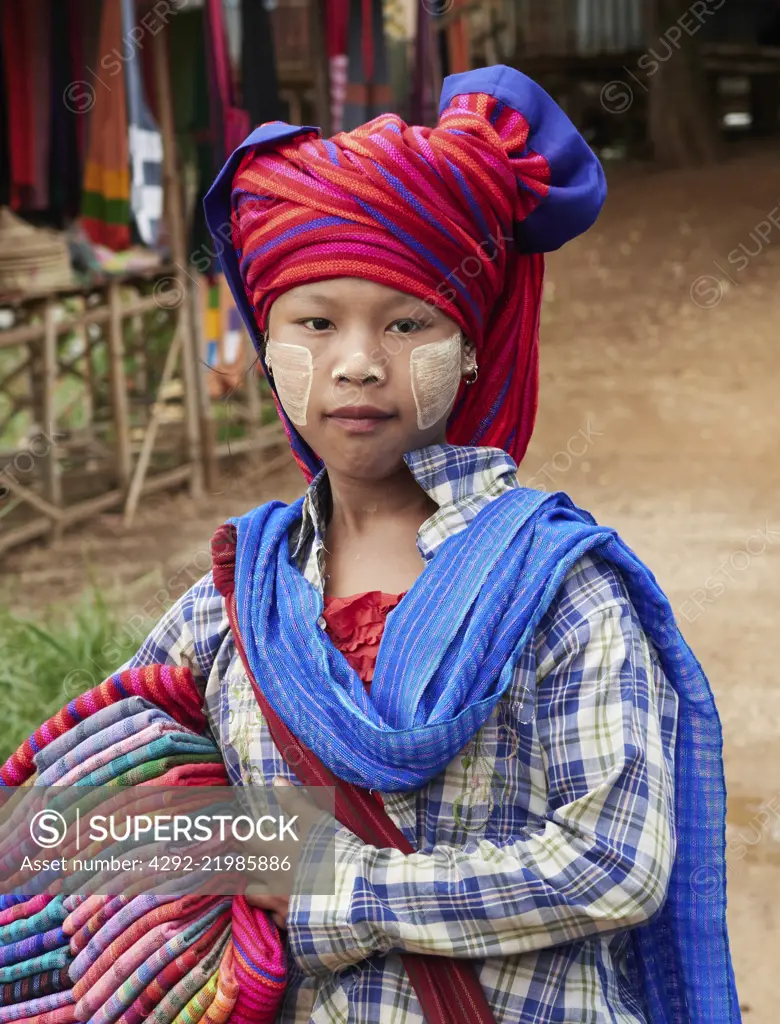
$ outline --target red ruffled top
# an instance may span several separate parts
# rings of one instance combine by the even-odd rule
[[[375,590],[344,597],[324,597],[323,616],[326,623],[326,630],[334,645],[341,651],[363,681],[368,689],[373,678],[375,663],[388,612],[397,605],[407,591],[394,595]]]

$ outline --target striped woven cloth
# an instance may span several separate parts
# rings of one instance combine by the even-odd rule
[[[35,914],[55,898],[48,894],[39,894],[31,899],[24,897],[19,897],[14,904],[4,909],[0,910],[0,925],[5,925],[12,922],[28,918]]]
[[[3,1019],[2,1013],[18,1009],[15,1004],[26,1003],[44,996],[55,995],[61,998],[71,990],[71,984],[67,967],[43,972],[23,978],[18,981],[0,986],[0,1006],[8,1009],[0,1011],[0,1023]]]
[[[139,897],[118,914],[108,927],[101,929],[88,945],[76,958],[70,968],[70,975],[74,982],[74,991],[78,997],[119,958],[139,940],[147,940],[162,927],[167,928],[166,940],[210,909],[215,902],[212,896],[188,896],[163,905],[154,906],[152,902],[157,898],[152,896]],[[152,945],[151,950],[137,962],[142,963],[151,952],[164,944],[160,942]],[[134,905],[143,900],[139,907]]]
[[[122,982],[97,1010],[89,1010],[91,1000],[83,1000],[76,1004],[79,1017],[86,1011],[92,1024],[111,1024],[125,1011],[130,1009],[145,987],[145,977],[156,974],[161,967],[171,963],[183,952],[191,950],[191,957],[188,961],[189,970],[193,969],[214,947],[216,940],[229,923],[231,912],[229,906],[208,926],[199,925],[186,929],[158,950],[128,978]],[[156,1010],[174,990],[175,984],[156,1004],[145,1019],[151,1019]],[[186,1001],[174,1008],[178,1012]],[[176,984],[181,984],[182,978]]]
[[[186,878],[165,894],[147,892],[149,881],[120,875],[114,878],[122,895],[42,893],[26,896],[13,892],[13,877],[0,906],[0,1024],[35,1021],[58,1024],[87,1019],[93,1024],[140,1024],[141,1020],[220,1022],[246,1019],[232,1014],[240,995],[234,943],[236,939],[261,979],[265,968],[270,972],[265,1014],[251,1017],[258,1024],[270,1024],[275,1018],[285,984],[285,959],[279,934],[267,914],[256,909],[247,917],[247,905],[240,898],[186,893]],[[0,768],[0,785],[19,787],[61,785],[65,818],[90,798],[88,786],[225,786],[228,780],[221,755],[208,734],[199,693],[188,670],[159,665],[115,674],[98,687],[76,698],[46,722]],[[0,846],[0,860],[5,865],[24,848],[24,841],[7,828]],[[134,802],[134,813],[159,810],[160,794],[151,788]],[[22,800],[8,819],[18,825],[25,823]],[[95,842],[81,852],[86,860],[102,847]],[[57,852],[66,857],[76,841],[69,838]],[[78,885],[81,875],[68,880]]]
[[[71,970],[74,981],[81,969],[81,957],[88,964],[94,963],[97,958],[123,930],[149,912],[165,905],[175,902],[175,896],[163,895],[141,894],[128,902],[124,901],[120,903],[118,898],[102,897],[105,902],[95,914],[76,932],[71,932],[70,945],[72,951],[79,951]],[[68,932],[67,919],[62,928]]]
[[[19,940],[5,944],[0,949],[0,967],[17,963],[61,947],[68,944],[68,938],[60,925],[48,930],[42,931]]]
[[[25,1024],[74,1024],[78,1019],[73,1005],[67,1005],[60,1008],[37,1015],[24,1018]]]
[[[9,1011],[22,1010],[18,1017],[0,1018],[4,1020],[24,1022],[24,1024],[32,1024],[36,1022],[40,1024],[68,1024],[72,1021],[77,1020],[75,1003],[71,1000],[63,1001],[61,1005],[45,1008],[43,999],[36,999],[35,1002],[39,1002],[39,1007],[34,1006],[32,1001],[24,1009],[20,1007],[8,1007]],[[63,991],[62,995],[71,995]]]
[[[64,905],[65,895],[58,895],[39,910],[28,917],[21,917],[12,922],[0,926],[0,946],[16,942],[28,937],[39,933],[61,923],[63,927],[68,915]]]
[[[236,1004],[239,992],[239,986],[235,971],[234,939],[231,938],[220,963],[217,987],[214,1000],[206,1011],[203,1018],[204,1024],[222,1024],[226,1021],[238,1021],[238,1013],[232,1011]]]
[[[71,976],[74,981],[73,991],[77,999],[84,998],[91,1007],[99,1006],[125,981],[156,952],[174,939],[181,939],[183,923],[174,919],[147,926],[142,920],[140,929],[129,929],[115,940],[104,953],[99,956],[96,961],[77,974],[71,969]]]
[[[88,770],[74,778],[73,785],[100,786],[117,779],[132,769],[143,767],[174,756],[186,756],[182,763],[189,763],[192,759],[191,754],[200,755],[202,751],[207,756],[214,753],[213,742],[203,738],[188,736],[181,733],[172,732],[161,736],[142,748],[132,749],[123,753],[118,750],[123,744],[117,744],[105,753],[109,760],[105,763],[95,763],[102,755],[98,755],[83,767]]]
[[[202,761],[197,764],[186,764],[174,766],[163,775],[155,785],[165,786],[182,785],[196,786],[217,785],[226,785],[226,774],[223,762],[207,763]],[[140,783],[142,785],[151,783]]]
[[[161,757],[147,763],[135,766],[105,783],[109,785],[122,786],[139,785],[156,780],[155,785],[161,786],[167,784],[163,777],[172,769],[178,767],[191,767],[192,754],[180,754]],[[217,751],[213,754],[198,754],[199,759],[204,762],[210,762],[218,766],[222,765],[221,755]],[[85,783],[85,785],[95,785],[96,783]]]
[[[207,982],[174,1019],[173,1024],[197,1024],[202,1018],[214,1001],[217,989],[219,976],[219,966],[211,976]]]
[[[168,733],[181,731],[181,727],[168,717],[162,717],[162,713],[149,711],[120,721],[79,744],[43,773],[39,772],[38,785],[69,785],[96,768],[107,763],[114,757],[135,750]]]
[[[139,696],[130,696],[123,700],[107,705],[59,736],[36,753],[35,762],[39,779],[43,778],[44,773],[52,766],[85,740],[118,722],[146,711],[154,711],[158,716],[165,713],[149,701]]]
[[[231,1019],[242,1024],[247,1024],[265,1017],[270,1011],[274,998],[280,997],[284,987],[285,977],[283,951],[279,948],[279,954],[275,961],[269,964],[267,960],[259,961],[255,954],[255,950],[272,948],[272,935],[273,923],[266,914],[249,905],[244,897],[235,897],[233,911],[235,930],[233,938],[235,957],[235,970],[239,992],[234,1014]]]
[[[197,965],[177,983],[152,1012],[147,1019],[152,1024],[170,1024],[199,990],[208,980],[212,973],[218,970],[220,960],[230,939],[230,927],[225,927],[222,931],[215,947],[207,953]],[[107,1022],[96,1022],[96,1024],[107,1024]]]
[[[0,983],[12,982],[31,975],[68,966],[71,960],[69,945],[65,944],[60,947],[13,964],[0,968]]]
[[[94,904],[87,902],[68,915],[63,923],[63,929],[65,933],[71,936],[70,941],[71,950],[78,953],[90,940],[121,908],[129,903],[130,899],[124,895],[117,896],[99,895],[92,895],[89,900],[96,900]],[[82,914],[82,907],[87,907]]]
[[[58,1010],[62,1007],[74,1007],[76,1003],[71,989],[61,991],[43,995],[29,996],[23,1001],[19,1000],[17,1005],[10,1005],[5,1002],[0,1010],[0,1024],[6,1024],[10,1021],[16,1021],[39,1014],[46,1014],[53,1010]]]
[[[32,775],[35,769],[34,758],[37,751],[98,710],[134,694],[145,698],[169,713],[177,722],[200,733],[205,733],[206,721],[201,708],[200,696],[188,670],[170,666],[153,665],[112,675],[98,686],[71,701],[37,730],[8,760],[0,769],[0,785],[19,786]],[[187,677],[191,685],[181,684]]]
[[[162,960],[162,953],[157,959],[146,964],[137,972],[138,978],[129,980],[128,986],[137,987],[136,981],[145,986],[119,1019],[125,1024],[138,1024],[149,1016],[160,1003],[198,964],[213,945],[215,935],[219,934],[224,922],[218,919],[210,930],[181,954],[158,970],[159,964]]]

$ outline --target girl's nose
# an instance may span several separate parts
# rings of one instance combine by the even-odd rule
[[[370,358],[368,354],[360,350],[356,350],[349,355],[339,360],[332,370],[332,379],[336,382],[340,380],[362,383],[370,380],[381,385],[386,379],[384,370],[378,360]]]

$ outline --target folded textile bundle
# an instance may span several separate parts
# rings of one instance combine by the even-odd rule
[[[64,894],[53,871],[48,891],[25,895],[13,892],[0,896],[0,1022],[138,1024],[146,1019],[161,1024],[273,1022],[284,992],[286,973],[284,951],[278,930],[267,913],[250,906],[243,897],[148,891],[152,883],[118,877],[118,895]],[[62,807],[67,818],[85,786],[138,787],[132,798],[134,812],[159,810],[161,797],[148,786],[228,786],[222,757],[210,735],[193,678],[187,669],[157,665],[116,674],[66,705],[24,742],[0,769],[0,787],[66,787]],[[0,843],[0,863],[10,865],[31,840],[9,834],[7,824],[22,821],[22,803],[7,817],[5,835]],[[70,848],[66,839],[57,855],[66,855]]]

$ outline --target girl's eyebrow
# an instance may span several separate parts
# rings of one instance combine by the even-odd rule
[[[293,301],[298,302],[312,302],[321,305],[329,305],[334,303],[338,304],[338,300],[321,293],[308,293],[306,294],[296,296]]]
[[[436,307],[432,309],[415,297],[399,295],[390,297],[377,305],[377,312],[381,315],[389,315],[394,312],[397,317],[420,318],[425,318],[427,322],[433,323],[439,318],[439,311]],[[294,307],[311,304],[318,307],[338,310],[344,305],[348,306],[352,303],[339,296],[333,296],[319,292],[308,292],[290,297],[290,302]]]

